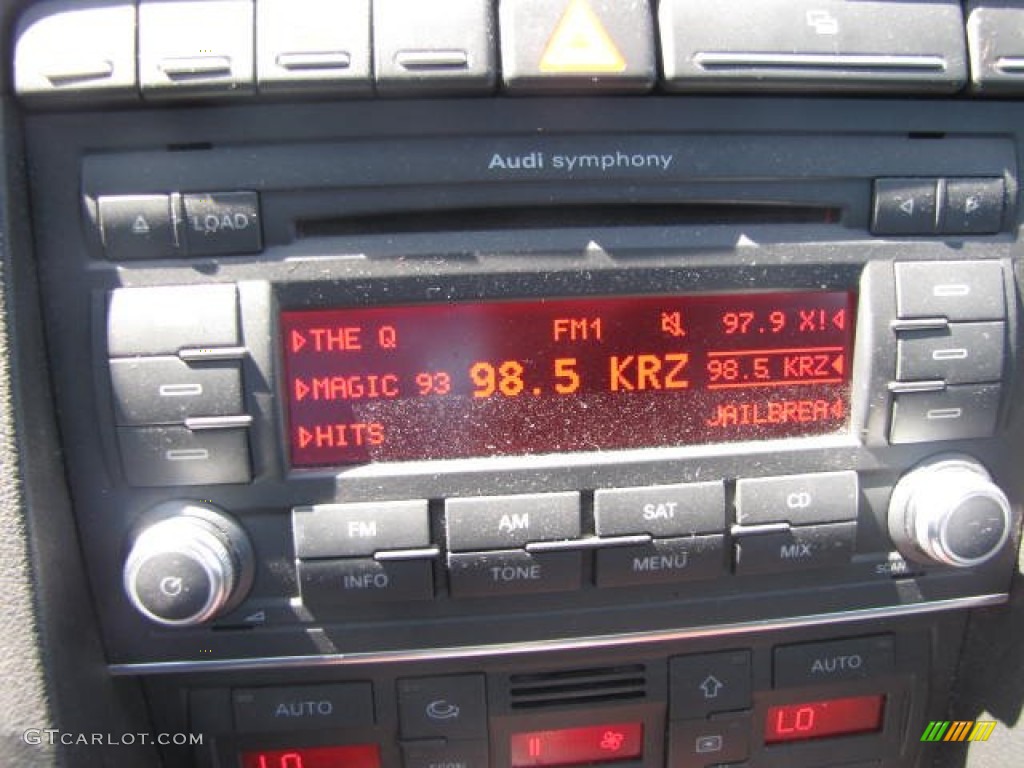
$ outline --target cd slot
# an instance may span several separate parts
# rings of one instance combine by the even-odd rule
[[[462,207],[439,210],[408,210],[310,219],[297,221],[297,234],[299,238],[384,234],[402,234],[465,231],[527,230],[557,228],[587,228],[753,224],[828,224],[839,222],[840,208],[813,205],[688,203],[586,204],[554,206],[526,205],[495,207]]]

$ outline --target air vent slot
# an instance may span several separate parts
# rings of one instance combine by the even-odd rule
[[[572,705],[631,701],[645,698],[647,685],[644,665],[625,666],[561,671],[527,675],[514,675],[509,678],[509,701],[511,709],[519,710]]]

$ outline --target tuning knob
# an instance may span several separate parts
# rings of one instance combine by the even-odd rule
[[[1002,548],[1009,537],[1013,516],[1007,496],[992,481],[986,469],[972,458],[960,455],[943,455],[934,458],[915,468],[901,478],[894,489],[889,506],[889,531],[893,540],[904,555],[922,562],[932,561],[955,567],[971,567],[980,565],[993,558]]]
[[[123,571],[123,584],[131,603],[143,616],[161,625],[183,627],[201,624],[234,607],[244,597],[252,583],[253,571],[252,549],[244,530],[228,515],[211,504],[181,501],[172,501],[159,505],[146,516],[147,522],[133,540]]]

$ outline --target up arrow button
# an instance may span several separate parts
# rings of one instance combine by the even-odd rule
[[[712,699],[717,698],[724,685],[724,684],[712,675],[709,675],[701,684],[701,688],[704,694],[705,699]]]
[[[670,710],[673,721],[703,717],[713,712],[747,709],[751,706],[751,652],[746,650],[693,655],[674,658],[670,662]]]

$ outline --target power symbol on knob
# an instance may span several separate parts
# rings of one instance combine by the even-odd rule
[[[133,541],[124,569],[124,587],[130,601],[139,612],[151,621],[168,626],[192,626],[210,620],[237,605],[251,586],[253,568],[251,547],[242,528],[224,513],[209,504],[176,501],[162,504],[147,515],[147,521]]]
[[[159,587],[161,592],[168,597],[176,597],[181,594],[183,587],[183,581],[181,577],[177,576],[166,576],[161,579]]]

